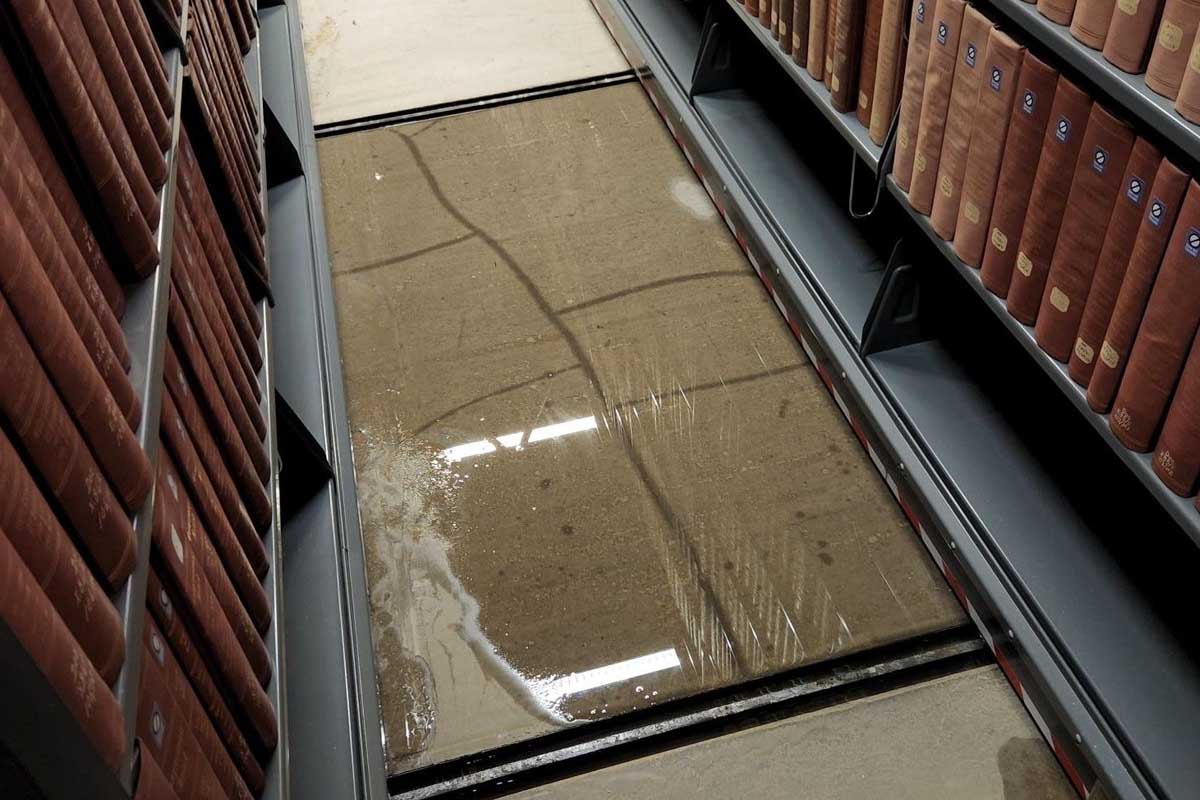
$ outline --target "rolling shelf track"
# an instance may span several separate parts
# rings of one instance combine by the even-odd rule
[[[1143,457],[1104,447],[1106,420],[1086,411],[1088,426],[1078,422],[1079,392],[982,288],[974,271],[952,258],[960,293],[964,280],[995,314],[991,330],[1003,327],[1027,352],[1009,365],[1015,374],[1038,363],[1027,390],[1041,405],[1064,412],[1065,442],[1074,442],[1097,484],[1068,487],[1069,459],[1050,457],[1000,393],[948,339],[903,337],[889,349],[863,348],[861,332],[887,320],[877,314],[876,297],[854,297],[876,286],[881,296],[903,277],[900,270],[870,270],[860,258],[863,248],[848,226],[828,224],[841,203],[793,182],[796,209],[771,182],[771,174],[802,174],[801,158],[771,122],[771,109],[724,68],[719,48],[732,42],[735,66],[741,48],[763,63],[770,51],[780,76],[809,101],[799,112],[812,135],[823,119],[874,173],[882,157],[853,116],[833,111],[828,94],[790,60],[735,0],[713,0],[705,26],[682,0],[593,0],[593,4],[636,71],[645,89],[847,418],[1082,796],[1101,786],[1116,797],[1188,797],[1200,783],[1200,767],[1193,756],[1200,748],[1200,684],[1192,642],[1180,640],[1179,615],[1148,584],[1187,579],[1177,562],[1194,565],[1197,513],[1158,485]],[[1158,127],[1189,154],[1200,152],[1200,136],[1109,66],[1094,82],[1145,124]],[[1094,56],[1015,0],[994,0],[1034,36],[1092,75]],[[1099,498],[1122,496],[1147,514],[1140,562],[1129,536],[1079,500],[1089,492]],[[907,229],[931,232],[905,203],[889,203],[910,218]],[[988,326],[964,312],[953,332]],[[938,255],[929,255],[917,266],[945,276]],[[858,267],[856,283],[837,279],[849,267]],[[953,255],[934,235],[942,257]],[[779,105],[791,96],[775,89]]]
[[[85,739],[74,720],[6,626],[0,624],[0,689],[6,697],[24,698],[6,709],[5,725],[0,725],[0,751],[8,751],[0,778],[33,783],[47,800],[77,796],[80,786],[87,786],[90,796],[106,800],[130,798],[136,771],[133,742],[136,735],[137,707],[150,554],[150,529],[155,499],[153,488],[134,519],[138,558],[133,574],[113,599],[121,616],[127,656],[114,690],[126,721],[126,760],[118,775],[111,773]],[[171,20],[156,0],[146,0],[148,15],[157,26],[173,97],[167,184],[159,191],[160,215],[156,235],[160,263],[151,276],[127,288],[127,311],[121,323],[133,361],[130,376],[144,412],[136,436],[153,465],[157,464],[165,350],[175,208],[176,182],[186,63],[181,43],[186,39],[190,0],[183,0],[180,19]],[[263,397],[260,409],[268,423],[267,447],[271,463],[268,493],[273,505],[273,522],[264,537],[269,563],[266,588],[273,620],[266,639],[273,674],[267,691],[277,710],[280,725],[279,746],[267,767],[263,800],[288,799],[288,741],[283,659],[282,557],[278,481],[280,473],[276,427],[273,351],[269,303],[264,299],[257,303],[265,325],[259,344],[264,364],[258,377]],[[84,194],[79,198],[103,242],[107,228],[87,192],[94,191],[84,177],[71,175],[67,175]],[[260,97],[258,36],[244,62],[253,91]],[[265,198],[265,165],[262,177]]]

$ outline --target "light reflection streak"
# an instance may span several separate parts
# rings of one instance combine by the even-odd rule
[[[657,652],[581,672],[573,673],[551,681],[540,689],[538,693],[552,702],[598,688],[667,670],[681,667],[681,663],[675,648],[670,648]]]
[[[447,448],[438,454],[440,458],[451,463],[496,452],[498,448],[495,442],[507,449],[520,450],[523,441],[529,444],[558,438],[577,433],[598,429],[597,418],[593,415],[535,428],[530,431],[526,440],[524,431],[501,435],[494,440],[484,439]]]

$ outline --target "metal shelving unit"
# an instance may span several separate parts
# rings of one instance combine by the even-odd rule
[[[126,761],[117,775],[110,772],[83,737],[72,717],[4,625],[0,625],[0,677],[6,696],[27,699],[10,707],[0,742],[19,766],[0,777],[27,782],[48,799],[75,797],[80,786],[87,786],[90,795],[109,800],[128,800],[133,790],[137,707],[155,495],[153,488],[133,520],[138,557],[132,576],[113,598],[122,619],[127,655],[114,690],[126,723]],[[163,28],[164,57],[173,99],[167,182],[159,192],[160,215],[155,236],[160,260],[152,275],[127,289],[127,309],[121,323],[131,354],[131,378],[144,412],[136,436],[154,467],[159,454],[163,363],[168,332],[167,309],[171,280],[177,170],[186,66],[185,53],[180,44],[186,41],[190,0],[183,0],[181,18],[169,21],[156,1],[147,9]],[[266,638],[273,676],[267,690],[279,716],[279,746],[266,768],[267,782],[262,797],[268,800],[285,800],[289,797],[283,606],[282,545],[279,493],[278,433],[276,428],[274,347],[269,303],[263,298],[257,306],[264,323],[259,345],[264,364],[258,377],[263,395],[260,408],[268,424],[267,446],[271,462],[268,492],[273,504],[272,524],[264,536],[269,560],[266,588],[273,621]],[[244,61],[254,96],[261,100],[260,35]],[[265,140],[260,136],[262,196],[266,203]],[[265,119],[260,117],[260,131],[266,131]],[[62,770],[64,759],[73,769]]]
[[[1187,755],[1200,747],[1200,679],[1185,617],[1158,592],[1162,584],[1184,585],[1198,556],[1191,537],[1197,512],[1163,493],[1141,458],[1102,444],[1106,421],[1088,409],[1081,423],[1078,390],[979,284],[974,271],[954,259],[959,276],[940,267],[947,246],[915,232],[923,219],[885,193],[878,214],[897,213],[918,257],[915,261],[867,269],[860,255],[880,246],[880,232],[849,224],[841,195],[850,185],[795,180],[838,155],[816,136],[822,124],[845,141],[844,148],[877,172],[882,152],[863,151],[864,129],[852,116],[833,113],[827,96],[733,0],[712,0],[704,28],[689,40],[671,34],[699,18],[680,0],[592,0],[778,306],[984,638],[1081,795],[1101,786],[1112,797],[1187,797],[1200,782],[1200,765]],[[888,303],[917,271],[964,309],[942,335],[906,331]],[[1146,514],[1140,543],[1117,520],[1132,511]],[[986,347],[998,360],[983,371],[966,345]],[[739,80],[737,64],[752,58],[751,81]],[[814,108],[797,108],[788,84]],[[681,41],[693,41],[690,66],[681,50]],[[1019,397],[994,376],[1001,375],[1026,394]],[[776,76],[769,86],[762,76],[774,61]],[[1054,421],[1057,443],[1042,427]],[[975,313],[978,301],[996,313]]]

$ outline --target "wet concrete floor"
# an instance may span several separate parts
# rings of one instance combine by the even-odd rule
[[[691,800],[698,797],[752,797],[758,800],[964,800],[1071,800],[1078,797],[997,666],[971,671],[639,759],[514,795],[514,800],[640,800]]]
[[[370,588],[389,766],[393,774],[718,686],[961,624],[964,616],[639,87],[624,85],[411,125],[323,139],[319,147]]]

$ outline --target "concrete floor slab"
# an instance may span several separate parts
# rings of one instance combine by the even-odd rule
[[[379,2],[375,0],[301,0],[300,7],[313,118],[318,125],[398,112],[625,71],[630,68],[587,0],[450,0],[446,2]]]
[[[1076,794],[997,667],[986,667],[639,759],[514,795],[515,800],[639,800],[681,800],[752,797],[759,800],[964,800],[1072,800]]]
[[[347,392],[366,549],[390,769],[400,772],[709,688],[960,624],[965,618],[644,96],[631,84],[514,105],[428,123],[325,139],[319,142]]]

